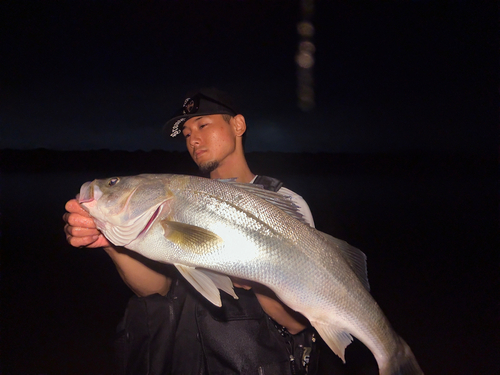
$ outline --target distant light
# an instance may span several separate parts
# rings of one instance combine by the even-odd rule
[[[315,106],[315,95],[314,84],[313,67],[315,63],[315,59],[314,55],[316,48],[312,40],[315,30],[311,20],[314,13],[314,0],[301,0],[302,21],[297,24],[297,31],[299,35],[299,39],[298,50],[295,56],[295,61],[297,65],[297,104],[299,108],[305,111],[312,110]]]
[[[314,26],[308,21],[303,21],[299,23],[298,22],[297,28],[299,35],[306,38],[310,38],[313,37],[314,33]]]
[[[312,54],[315,52],[315,46],[312,42],[308,41],[303,41],[299,43],[299,50],[304,52],[308,52]]]
[[[301,68],[308,69],[312,68],[314,64],[314,58],[310,53],[304,52],[299,52],[296,57],[296,62]]]

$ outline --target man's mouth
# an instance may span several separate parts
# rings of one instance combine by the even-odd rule
[[[194,153],[195,158],[198,158],[203,154],[207,152],[208,151],[203,149],[201,150],[196,150]]]

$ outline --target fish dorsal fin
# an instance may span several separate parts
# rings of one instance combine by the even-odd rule
[[[345,364],[345,348],[354,340],[350,333],[331,325],[322,323],[317,321],[311,321],[312,326],[315,328],[321,337],[327,344],[334,353],[340,357]]]
[[[210,252],[219,247],[223,244],[223,239],[216,234],[203,228],[183,223],[168,220],[163,218],[160,222],[164,230],[164,235],[166,239],[174,243],[184,250],[190,252],[198,254],[202,254]]]
[[[235,176],[234,178],[220,179],[216,179],[216,181],[224,182],[228,183],[232,183],[236,181],[237,179]]]
[[[336,238],[330,235],[320,231],[318,231],[327,241],[331,243],[340,250],[340,253],[346,261],[357,276],[365,288],[370,292],[370,287],[368,279],[367,266],[367,258],[365,254],[360,250],[350,245],[346,242]]]
[[[293,202],[290,196],[284,195],[273,191],[267,190],[261,185],[250,183],[241,183],[235,182],[228,180],[229,181],[224,181],[238,188],[240,188],[272,204],[296,219],[304,223],[310,225],[299,211],[299,207]]]

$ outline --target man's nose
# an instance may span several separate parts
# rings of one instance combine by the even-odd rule
[[[188,138],[188,143],[191,145],[196,145],[200,143],[200,137],[198,132],[197,131],[193,131]]]

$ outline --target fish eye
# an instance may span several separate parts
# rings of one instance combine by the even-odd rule
[[[117,177],[113,178],[111,178],[108,183],[108,186],[112,186],[116,185],[119,181],[119,178]]]

